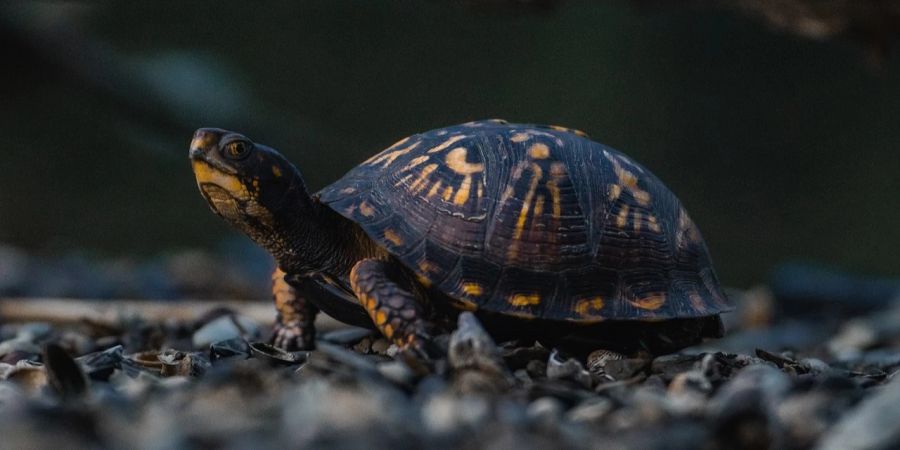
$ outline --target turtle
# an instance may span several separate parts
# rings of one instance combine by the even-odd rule
[[[491,118],[407,136],[348,171],[342,178],[315,193],[310,193],[298,169],[277,151],[235,132],[205,127],[194,133],[188,152],[199,189],[213,211],[271,253],[277,263],[272,284],[277,314],[272,343],[288,350],[315,348],[314,319],[319,310],[344,323],[375,329],[402,350],[428,356],[434,349],[432,337],[463,311],[473,311],[491,334],[509,339],[532,339],[552,345],[587,343],[620,351],[670,352],[724,333],[720,314],[732,309],[715,273],[708,250],[698,228],[674,194],[646,168],[624,154],[590,139],[583,131],[557,126],[513,123]]]

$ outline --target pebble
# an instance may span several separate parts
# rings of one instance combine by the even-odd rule
[[[891,382],[874,390],[865,400],[845,414],[825,435],[817,447],[818,450],[840,450],[855,449],[884,450],[900,448],[900,395],[900,377],[895,377]]]
[[[251,341],[260,339],[261,333],[260,327],[250,318],[238,315],[231,314],[227,314],[219,317],[202,326],[193,335],[192,342],[194,348],[206,348],[216,342],[225,341],[231,339],[240,338]]]

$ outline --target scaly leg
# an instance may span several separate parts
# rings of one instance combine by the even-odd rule
[[[318,309],[310,302],[293,286],[284,280],[285,273],[277,267],[272,276],[272,292],[277,314],[271,341],[275,346],[288,351],[299,350],[312,350],[315,346],[315,333],[314,322]]]
[[[373,322],[385,337],[402,349],[407,349],[425,356],[425,346],[428,339],[421,307],[414,296],[391,280],[388,274],[391,268],[389,262],[372,259],[365,259],[356,263],[350,274],[352,288],[360,302],[369,314]]]

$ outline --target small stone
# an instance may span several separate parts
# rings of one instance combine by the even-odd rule
[[[642,371],[649,365],[650,361],[643,359],[619,359],[617,360],[609,360],[604,367],[604,372],[608,375],[617,380],[623,380],[635,376],[637,373]]]
[[[243,316],[231,314],[227,314],[219,317],[204,325],[194,333],[192,341],[194,348],[201,349],[206,349],[213,343],[238,338],[242,338],[249,341],[258,340],[261,335],[260,327],[250,318]]]
[[[526,415],[529,420],[543,427],[552,428],[558,423],[563,412],[564,408],[561,402],[555,398],[551,397],[541,397],[530,403],[526,411]]]
[[[440,435],[454,432],[464,428],[472,428],[483,425],[490,411],[490,405],[483,397],[465,396],[459,397],[448,394],[439,394],[428,399],[421,409],[422,421],[429,432]]]
[[[541,379],[546,378],[547,366],[543,361],[537,360],[532,360],[527,363],[525,369],[529,376],[533,379]]]
[[[592,380],[591,376],[578,360],[571,358],[563,360],[558,351],[554,349],[551,353],[548,358],[546,373],[547,378],[553,380],[568,380],[577,382],[586,388],[590,389],[592,385]]]
[[[699,415],[703,412],[707,402],[707,396],[712,392],[713,387],[710,381],[701,370],[693,370],[676,375],[676,376],[669,385],[668,390],[668,396],[672,410],[678,414],[682,414]]]
[[[508,371],[497,347],[490,335],[486,332],[473,314],[469,312],[462,312],[458,318],[458,329],[452,333],[450,340],[448,359],[451,367],[457,370],[464,369],[473,369],[504,376],[508,375]]]
[[[886,450],[900,448],[900,411],[900,377],[895,377],[891,382],[879,388],[839,420],[822,438],[817,449],[822,450],[865,449],[882,449]]]
[[[43,354],[43,359],[45,364],[48,382],[63,401],[74,401],[83,399],[88,393],[89,386],[87,377],[76,362],[63,348],[56,344],[52,343],[46,345]]]
[[[697,355],[673,354],[671,355],[666,355],[655,358],[651,363],[651,373],[660,374],[665,380],[671,380],[680,373],[693,369],[697,363],[702,361],[703,354]]]
[[[369,336],[373,335],[374,331],[368,329],[357,327],[347,327],[322,334],[319,339],[338,345],[347,346],[353,346]]]
[[[607,398],[601,397],[595,397],[582,402],[567,412],[566,417],[568,421],[595,424],[600,424],[603,420],[614,408],[612,401]]]
[[[411,386],[415,380],[415,374],[406,363],[398,360],[394,360],[378,364],[377,367],[378,372],[386,379],[394,383],[405,386]]]

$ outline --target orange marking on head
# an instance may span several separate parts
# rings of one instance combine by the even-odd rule
[[[623,228],[626,226],[627,222],[629,209],[628,205],[624,205],[620,211],[617,217],[617,221],[616,222],[619,228]]]
[[[521,132],[520,132],[515,134],[510,137],[510,141],[514,142],[515,143],[520,143],[526,141],[532,137],[529,133]]]
[[[463,292],[467,295],[472,296],[481,296],[483,293],[483,288],[480,283],[474,282],[464,282],[462,285]]]
[[[466,135],[457,135],[451,137],[441,144],[432,148],[426,153],[436,153],[444,150],[448,148],[455,143],[467,137]]]
[[[574,307],[574,311],[581,316],[586,317],[596,316],[599,311],[604,307],[604,300],[600,297],[595,297],[591,298],[585,298],[577,301]]]
[[[383,234],[385,238],[396,246],[401,246],[404,242],[401,236],[397,232],[389,228],[384,230]]]
[[[468,175],[484,171],[484,164],[480,163],[470,163],[466,162],[468,151],[465,147],[457,147],[447,153],[445,160],[449,168],[459,175]]]
[[[516,293],[508,298],[508,303],[514,306],[520,307],[538,305],[541,301],[541,296],[536,293],[528,294]]]
[[[221,171],[201,161],[193,161],[192,166],[198,184],[207,183],[213,184],[227,191],[233,196],[242,200],[247,200],[251,197],[247,188],[238,177]]]
[[[546,159],[550,157],[550,149],[546,144],[542,143],[536,143],[531,145],[528,149],[528,154],[530,158],[537,159]]]
[[[650,310],[655,310],[660,308],[666,301],[666,297],[664,293],[657,293],[644,298],[637,299],[629,302],[636,307],[641,309]]]

